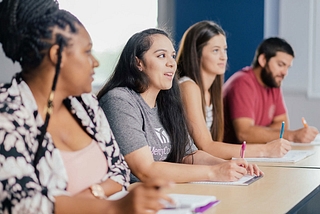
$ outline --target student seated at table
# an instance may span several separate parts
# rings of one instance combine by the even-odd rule
[[[185,32],[182,38],[177,56],[177,67],[180,75],[179,84],[186,113],[189,124],[189,132],[198,148],[215,156],[226,159],[239,156],[240,145],[235,145],[223,143],[224,124],[222,94],[222,88],[227,62],[227,44],[225,32],[219,25],[211,21],[204,20],[194,24]],[[287,153],[291,148],[290,143],[284,139],[277,139],[266,144],[260,145],[247,145],[246,152],[246,157],[281,157]]]
[[[249,143],[264,143],[279,138],[280,129],[283,121],[285,122],[285,129],[283,138],[293,142],[309,143],[314,140],[319,132],[316,128],[311,126],[305,127],[301,124],[302,128],[295,130],[289,130],[289,118],[282,92],[281,87],[282,82],[287,74],[292,64],[294,56],[294,52],[290,44],[281,38],[275,37],[264,39],[257,48],[252,64],[252,66],[248,66],[233,74],[226,82],[223,87],[223,93],[225,120],[225,130],[224,141],[232,143],[240,143],[245,140]]]
[[[190,143],[184,111],[182,105],[178,83],[175,75],[177,66],[175,59],[176,53],[167,33],[159,29],[147,29],[132,36],[125,45],[115,69],[109,80],[98,94],[99,102],[106,115],[121,150],[133,174],[132,181],[160,178],[165,178],[177,182],[187,182],[204,180],[219,181],[235,181],[248,173],[260,175],[261,171],[256,165],[247,163],[244,159],[231,160],[227,161],[215,157],[205,152],[197,150],[194,145]]]
[[[122,198],[114,201],[104,199],[116,193],[127,188],[129,184],[129,176],[130,172],[115,140],[105,116],[94,95],[90,93],[94,70],[99,64],[91,53],[92,43],[89,34],[77,18],[65,10],[60,10],[57,2],[53,0],[30,0],[26,1],[12,0],[1,0],[0,5],[0,42],[7,57],[13,61],[20,63],[22,70],[13,77],[12,82],[0,85],[0,213],[150,213],[154,213],[163,207],[159,200],[171,200],[158,189],[167,183],[164,181],[154,181],[150,183],[139,185]]]

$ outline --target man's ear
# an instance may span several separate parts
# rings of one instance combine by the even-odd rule
[[[57,44],[53,45],[49,50],[49,58],[50,62],[54,65],[56,65],[58,61],[58,54],[60,50],[60,46]],[[65,56],[65,52],[63,51],[62,51],[61,55],[62,59],[61,57],[61,62],[60,67],[63,67],[65,59],[64,54]]]
[[[137,66],[140,71],[143,71],[143,64],[142,60],[141,60],[137,57],[135,57]]]
[[[265,68],[266,63],[266,59],[264,54],[260,54],[258,58],[259,65],[263,68],[264,66]]]

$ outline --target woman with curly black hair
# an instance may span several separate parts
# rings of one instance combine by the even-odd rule
[[[14,76],[11,83],[1,85],[0,92],[0,210],[5,213],[136,213],[153,213],[163,207],[159,199],[170,200],[157,188],[166,182],[160,181],[141,185],[131,191],[121,199],[113,201],[100,199],[111,198],[128,187],[130,172],[115,140],[108,123],[94,95],[90,93],[94,70],[99,64],[91,53],[92,44],[90,36],[78,19],[67,11],[59,9],[58,3],[53,0],[30,0],[26,1],[12,0],[2,0],[0,4],[0,42],[7,57],[21,65],[22,71]]]

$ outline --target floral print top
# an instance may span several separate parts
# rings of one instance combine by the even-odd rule
[[[34,159],[38,146],[37,136],[40,135],[40,128],[44,122],[39,114],[35,100],[31,91],[27,84],[21,79],[21,73],[18,73],[12,80],[11,84],[4,84],[0,85],[0,203],[0,212],[9,213],[54,213],[54,197],[61,195],[68,195],[66,189],[68,181],[67,174],[62,158],[59,151],[55,146],[49,133],[46,133],[42,144],[39,148],[40,159],[34,168]],[[64,103],[82,127],[99,145],[107,160],[108,166],[108,171],[101,181],[111,179],[121,184],[126,189],[129,184],[129,178],[130,172],[116,142],[107,120],[103,112],[98,105],[98,101],[93,94],[84,94],[78,97],[69,97],[65,99]]]

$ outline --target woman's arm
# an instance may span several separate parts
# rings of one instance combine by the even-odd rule
[[[237,145],[214,141],[212,139],[211,134],[206,125],[206,122],[202,112],[203,112],[201,102],[201,94],[200,89],[195,83],[190,81],[185,82],[180,84],[180,86],[183,102],[186,112],[186,116],[189,123],[189,131],[197,147],[201,150],[205,151],[210,154],[217,157],[225,159],[230,159],[233,157],[240,157],[240,151],[241,145]],[[287,151],[291,149],[290,143],[283,139],[279,139],[275,141],[272,141],[270,144],[248,145],[247,144],[246,157],[281,157],[288,152]]]
[[[150,213],[150,211],[156,212],[164,207],[160,201],[163,200],[173,203],[172,199],[170,199],[167,195],[163,193],[162,188],[170,186],[170,183],[163,180],[156,179],[153,181],[149,181],[145,183],[140,184],[131,189],[127,195],[122,198],[118,200],[88,199],[64,196],[59,196],[55,197],[55,213],[60,214],[79,213],[88,214],[86,213],[95,214],[102,214],[106,213],[111,214],[124,214],[131,213],[133,214]]]
[[[240,179],[243,175],[247,174],[247,170],[248,164],[244,159],[239,159],[230,161],[226,161],[218,159],[222,162],[216,163],[217,159],[212,157],[210,154],[206,159],[213,162],[211,163],[216,165],[196,165],[186,164],[172,163],[159,161],[155,162],[149,147],[145,146],[125,156],[125,158],[133,174],[137,177],[143,182],[148,180],[157,178],[162,179],[166,179],[171,180],[178,183],[198,181],[234,181]],[[205,152],[202,151],[195,155],[195,161],[201,160],[200,153],[207,155]],[[191,154],[185,161],[186,162],[190,161]],[[259,174],[260,170],[256,172]]]

